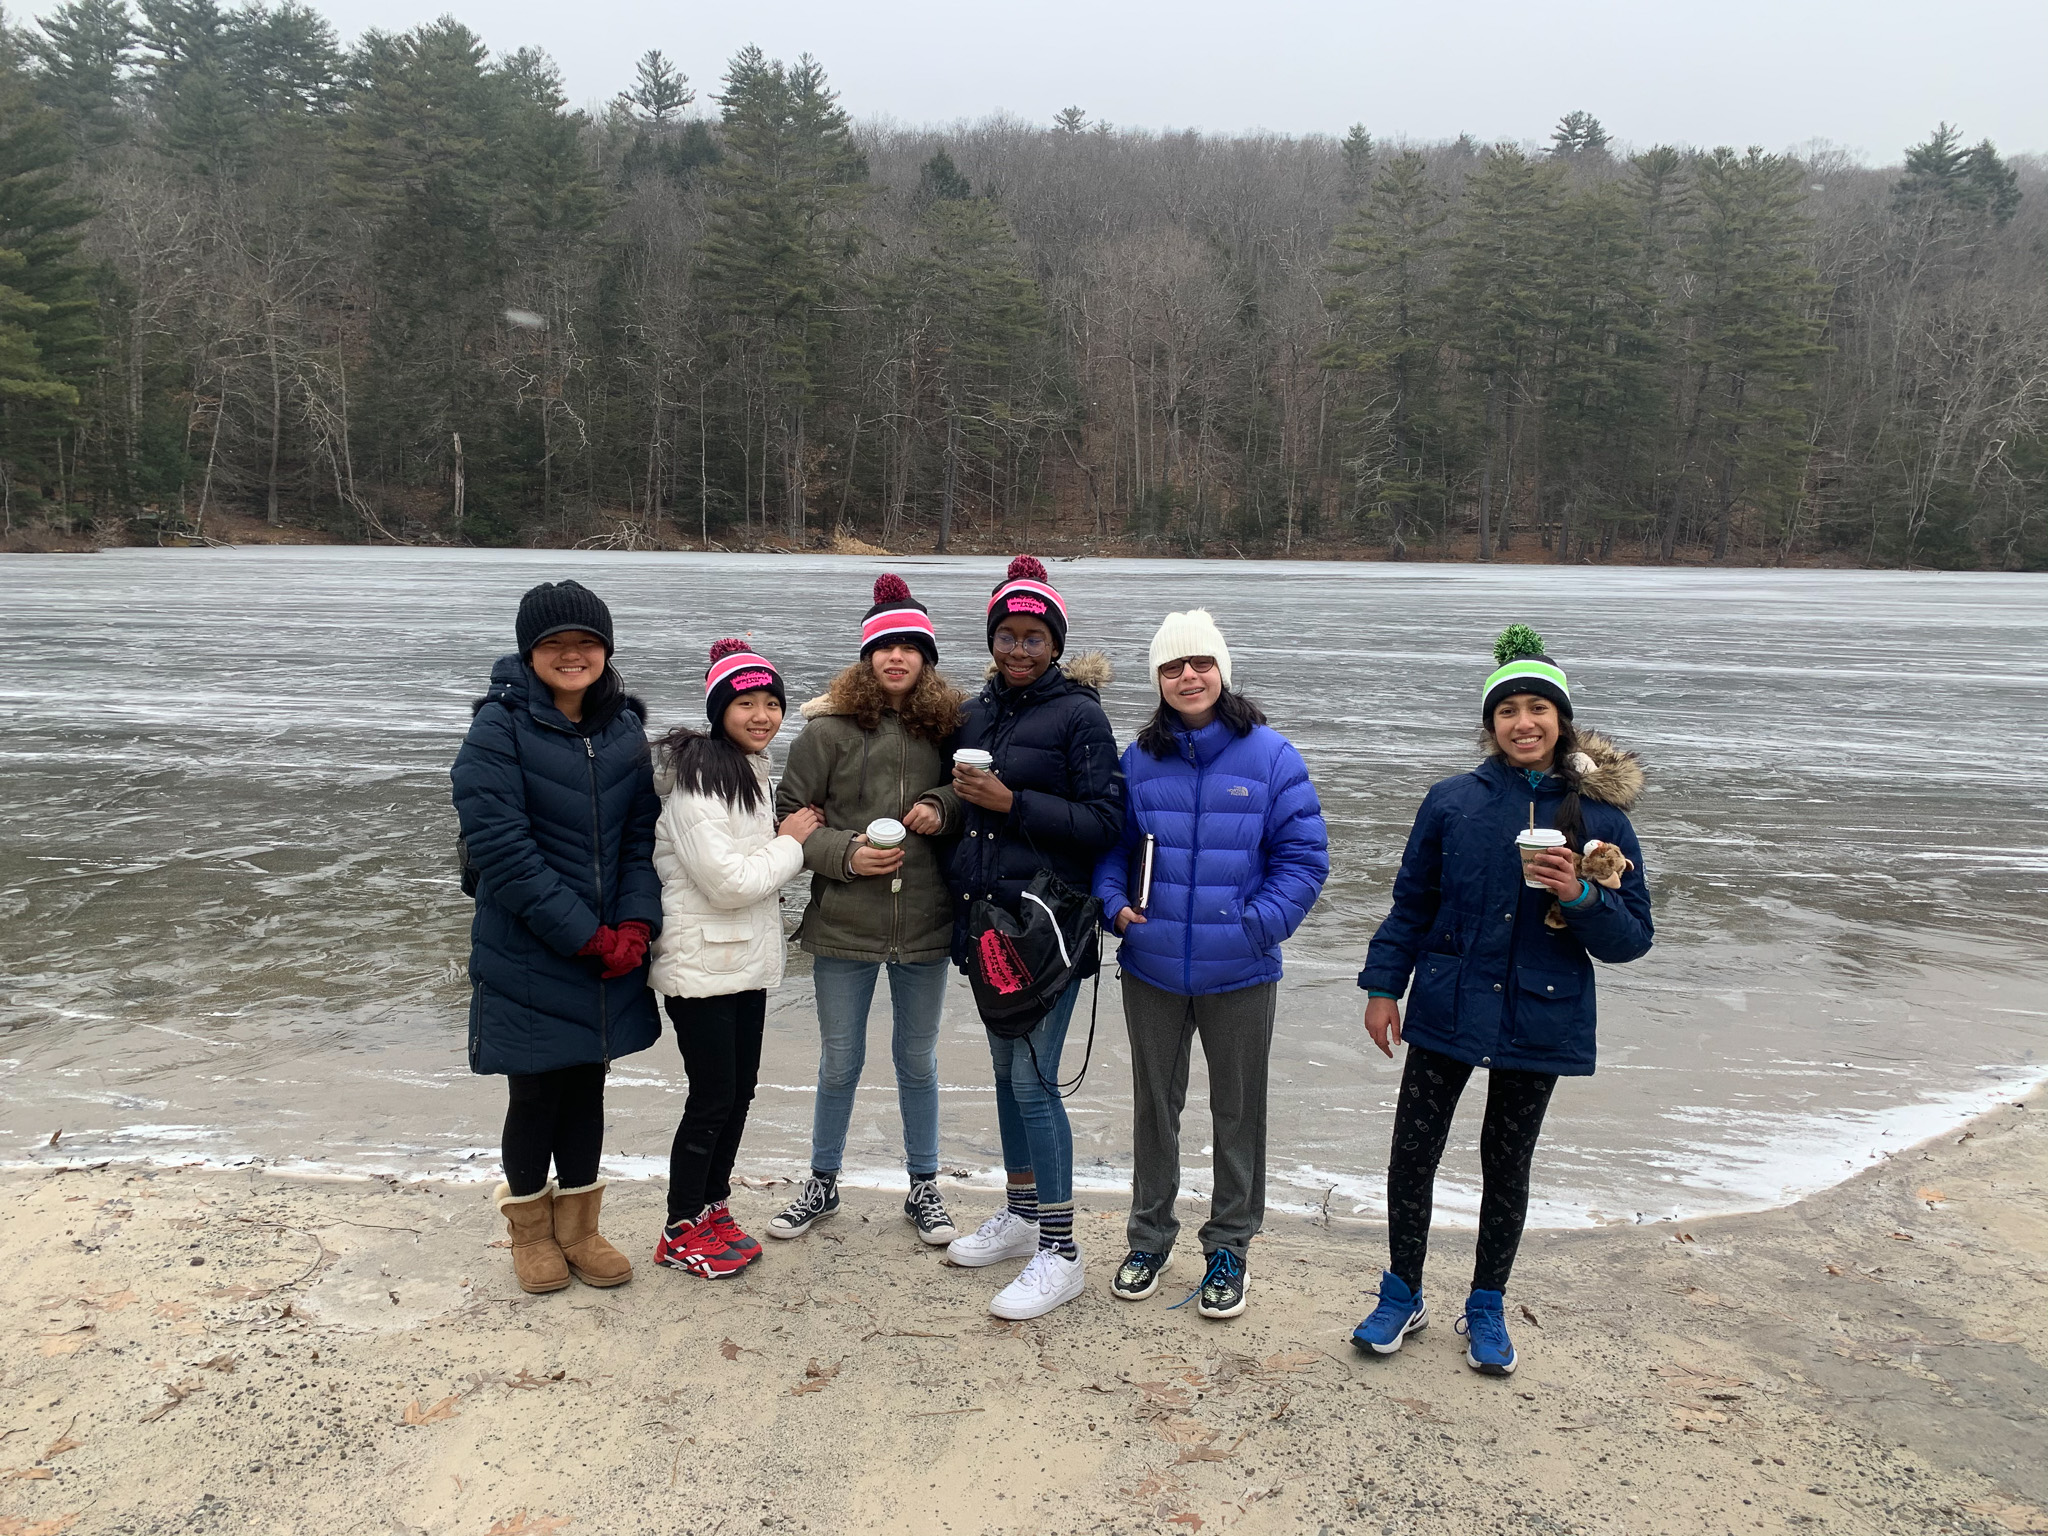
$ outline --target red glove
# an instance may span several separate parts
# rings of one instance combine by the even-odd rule
[[[592,957],[608,964],[610,955],[618,941],[618,935],[610,926],[600,925],[589,941],[577,953],[578,957]]]
[[[651,938],[651,931],[646,923],[636,920],[620,923],[613,932],[614,941],[606,957],[606,964],[600,976],[606,980],[618,979],[638,969],[645,961]]]

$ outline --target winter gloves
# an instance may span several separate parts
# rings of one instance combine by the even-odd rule
[[[620,979],[644,964],[651,939],[651,930],[645,922],[630,920],[615,926],[600,926],[595,934],[578,952],[579,956],[595,958],[601,962],[601,977],[605,980]]]

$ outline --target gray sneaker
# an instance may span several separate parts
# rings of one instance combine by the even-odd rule
[[[903,1207],[905,1217],[914,1225],[922,1241],[932,1246],[944,1246],[951,1243],[957,1235],[955,1225],[947,1212],[935,1180],[918,1180],[913,1182]]]
[[[769,1237],[791,1239],[801,1236],[819,1221],[837,1213],[841,1205],[835,1180],[824,1180],[814,1176],[806,1179],[796,1199],[770,1220],[766,1228]]]

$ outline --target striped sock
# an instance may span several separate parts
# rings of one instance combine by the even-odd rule
[[[1007,1206],[1009,1213],[1023,1220],[1036,1224],[1041,1219],[1035,1182],[1028,1184],[1018,1184],[1012,1183],[1007,1186]]]
[[[1039,1207],[1039,1248],[1044,1249],[1050,1248],[1064,1258],[1071,1260],[1078,1258],[1078,1250],[1073,1238],[1073,1225],[1074,1209],[1072,1201],[1055,1204],[1044,1204]]]

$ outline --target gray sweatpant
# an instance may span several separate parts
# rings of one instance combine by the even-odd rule
[[[1242,1259],[1264,1216],[1268,1065],[1276,1013],[1277,982],[1194,998],[1160,990],[1125,972],[1122,978],[1125,1017],[1131,1045],[1134,1094],[1133,1200],[1126,1233],[1130,1248],[1164,1255],[1172,1249],[1180,1227],[1173,1210],[1180,1183],[1179,1130],[1187,1092],[1193,1038],[1199,1033],[1209,1073],[1214,1153],[1214,1190],[1210,1217],[1199,1233],[1204,1254],[1228,1247]]]

